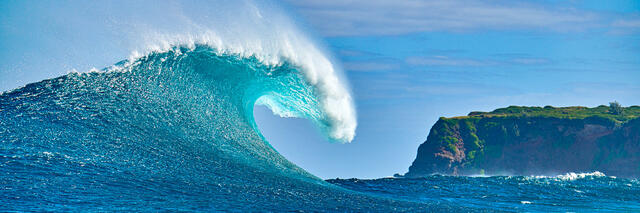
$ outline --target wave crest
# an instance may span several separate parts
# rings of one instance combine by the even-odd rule
[[[175,47],[186,47],[188,51],[193,51],[199,46],[205,46],[213,51],[218,55],[230,55],[246,59],[255,58],[262,64],[269,67],[276,67],[290,64],[300,70],[306,80],[316,93],[314,99],[317,99],[320,112],[310,112],[318,122],[316,122],[327,135],[329,139],[340,142],[349,142],[353,140],[357,124],[354,104],[347,85],[340,80],[340,70],[319,50],[311,45],[310,41],[303,42],[297,39],[284,41],[287,45],[277,46],[281,49],[270,49],[257,45],[237,44],[233,46],[223,45],[217,37],[211,35],[198,38],[180,38],[165,40],[161,48],[153,47],[148,54],[144,55],[134,52],[127,63],[134,63],[139,59],[153,53],[160,53],[173,52],[181,55],[181,48]],[[267,106],[277,115],[284,117],[291,117],[310,118],[294,111],[300,109],[296,107],[285,107],[283,101],[291,101],[270,93],[261,98],[255,103]],[[275,55],[279,52],[288,54],[280,55]],[[300,50],[300,46],[307,47]],[[298,45],[291,44],[296,42]]]
[[[341,68],[332,59],[310,36],[303,32],[287,17],[275,14],[283,14],[282,12],[268,13],[267,11],[278,9],[274,8],[267,9],[254,2],[250,2],[243,5],[250,8],[239,11],[244,18],[240,20],[234,20],[234,24],[221,30],[218,26],[226,24],[224,20],[211,23],[201,23],[190,20],[186,22],[185,30],[166,32],[151,29],[143,33],[144,46],[138,48],[130,55],[130,61],[154,53],[166,52],[177,46],[183,46],[192,49],[199,45],[204,45],[216,50],[218,55],[232,55],[244,58],[254,58],[267,66],[278,66],[289,63],[300,69],[309,84],[316,88],[319,104],[326,117],[325,123],[327,136],[331,139],[341,142],[349,142],[353,140],[357,124],[355,107],[350,93],[348,84],[342,80],[343,76]],[[282,115],[281,109],[271,108],[274,113]],[[276,105],[265,104],[270,108]],[[267,103],[261,100],[260,104]]]

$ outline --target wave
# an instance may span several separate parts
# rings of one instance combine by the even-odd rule
[[[303,76],[306,83],[313,88],[313,94],[299,94],[308,99],[307,101],[314,102],[312,107],[300,108],[295,107],[310,104],[303,101],[293,102],[286,97],[271,93],[264,94],[258,99],[257,104],[264,105],[270,108],[274,113],[283,117],[293,117],[308,118],[314,121],[327,135],[332,141],[343,142],[351,142],[355,135],[355,130],[357,126],[355,108],[346,82],[340,80],[341,72],[327,56],[309,40],[294,31],[282,34],[280,38],[271,40],[265,44],[264,38],[259,40],[244,39],[239,41],[223,42],[225,37],[211,31],[200,32],[197,36],[183,34],[171,35],[155,34],[158,40],[152,45],[145,47],[143,53],[134,50],[128,61],[132,62],[151,53],[176,52],[183,51],[175,48],[178,46],[190,51],[200,46],[207,46],[215,54],[251,59],[266,67],[275,67],[290,66]]]
[[[300,70],[293,65],[284,63],[277,66],[268,66],[261,63],[255,58],[244,58],[233,55],[224,55],[209,46],[197,45],[193,47],[176,47],[164,52],[156,52],[132,61],[124,61],[105,70],[83,73],[74,73],[32,84],[1,95],[2,128],[0,132],[7,151],[36,147],[48,157],[53,153],[73,156],[87,154],[87,160],[97,156],[118,161],[113,155],[122,153],[121,148],[154,140],[167,140],[161,143],[174,144],[184,140],[184,144],[204,146],[208,144],[219,155],[225,158],[253,159],[252,166],[272,163],[283,168],[276,171],[291,171],[309,176],[273,151],[257,132],[252,110],[256,100],[269,100],[272,110],[310,119],[319,125],[330,129],[333,121],[321,107],[317,89],[302,77]],[[78,149],[92,153],[68,153],[66,149]],[[146,149],[159,149],[166,148],[144,144]],[[129,152],[141,152],[140,147],[130,147]],[[109,144],[117,147],[103,147]],[[119,158],[132,158],[124,155]]]
[[[372,210],[423,209],[435,208],[428,204],[421,204],[376,197],[339,188],[321,180],[290,162],[273,149],[257,130],[252,111],[255,104],[265,104],[278,114],[310,119],[335,139],[335,125],[342,125],[341,121],[332,117],[322,102],[335,97],[310,81],[301,67],[288,61],[269,66],[256,57],[227,54],[210,46],[198,44],[193,46],[177,46],[122,62],[101,71],[73,73],[27,85],[0,95],[0,182],[2,193],[0,203],[11,204],[0,208],[29,211],[54,210],[110,209],[148,211],[165,209],[188,210],[249,210],[350,209],[354,211]]]
[[[151,54],[160,54],[169,52],[173,54],[182,54],[204,49],[213,55],[234,57],[251,60],[255,64],[262,66],[257,72],[265,72],[270,76],[272,71],[263,71],[267,69],[274,70],[280,68],[289,69],[303,77],[295,82],[284,81],[279,83],[279,88],[288,87],[286,94],[275,92],[260,93],[257,100],[251,100],[246,103],[252,107],[254,102],[259,105],[265,105],[278,115],[284,117],[294,117],[310,119],[333,141],[342,142],[349,142],[353,140],[357,124],[353,101],[345,84],[339,80],[339,72],[332,62],[318,50],[308,46],[303,50],[292,48],[292,44],[283,45],[289,49],[281,49],[265,51],[264,47],[257,47],[249,48],[245,45],[227,46],[220,43],[220,39],[206,35],[201,38],[187,38],[165,39],[161,47],[155,46],[148,50]],[[139,63],[140,59],[148,56],[141,56],[139,52],[134,52],[128,61],[119,63],[125,66],[112,66],[107,70],[114,71],[131,69],[132,64]],[[305,85],[304,87],[299,85],[302,81]]]

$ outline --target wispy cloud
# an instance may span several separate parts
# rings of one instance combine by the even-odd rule
[[[509,1],[492,1],[486,2],[455,0],[437,0],[433,1],[405,0],[388,1],[384,0],[325,0],[321,1],[303,0],[286,0],[323,33],[328,36],[373,35],[390,35],[429,31],[464,31],[480,29],[523,29],[564,31],[579,30],[600,25],[598,14],[591,12],[568,8],[554,8],[539,4],[524,3]]]
[[[465,83],[432,83],[428,85],[409,86],[405,88],[406,92],[420,96],[430,95],[431,96],[441,96],[464,95],[471,95],[494,94],[498,93],[505,94],[513,94],[517,92],[517,89],[513,88],[502,87],[490,85],[481,84]]]
[[[469,67],[488,66],[513,65],[541,65],[551,63],[551,60],[543,58],[529,57],[510,58],[500,59],[481,59],[459,58],[455,58],[447,56],[416,56],[412,57],[409,57],[405,60],[407,64],[417,66],[465,66]]]
[[[612,27],[611,33],[616,34],[627,34],[631,33],[640,32],[640,17],[636,16],[632,18],[622,19],[620,19],[613,21],[611,25]]]
[[[411,65],[428,66],[488,66],[497,64],[496,62],[485,60],[464,59],[458,58],[452,58],[445,56],[434,56],[430,57],[410,57],[406,59],[406,63]]]
[[[343,65],[344,69],[350,71],[374,71],[391,70],[399,68],[399,65],[391,62],[368,61],[352,61],[350,62],[345,62]]]
[[[512,64],[531,65],[539,65],[552,63],[550,59],[542,58],[526,57],[528,58],[515,58],[510,60],[510,61]]]
[[[341,50],[337,51],[337,54],[341,56],[348,57],[377,57],[381,55],[379,54],[370,52],[355,50],[351,50],[345,49],[347,50]]]
[[[640,29],[640,18],[636,19],[620,20],[618,20],[615,21],[611,24],[615,27],[628,28],[633,28]]]
[[[447,56],[410,56],[403,60],[388,58],[374,57],[363,60],[346,60],[343,64],[343,68],[348,71],[364,72],[373,71],[389,71],[409,68],[412,67],[434,66],[441,67],[476,67],[499,66],[530,66],[543,65],[552,63],[552,60],[544,58],[528,57],[502,57],[489,59],[475,58],[459,58]],[[350,51],[348,55],[352,54]]]

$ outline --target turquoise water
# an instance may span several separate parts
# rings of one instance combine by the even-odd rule
[[[84,73],[73,73],[35,83],[0,94],[0,210],[21,211],[157,211],[161,210],[236,211],[477,211],[507,210],[547,211],[560,210],[639,210],[640,188],[637,180],[620,179],[593,174],[575,178],[493,177],[458,177],[434,176],[421,179],[335,180],[323,181],[288,161],[269,145],[257,130],[252,111],[255,104],[265,104],[277,113],[310,119],[325,133],[332,131],[331,120],[322,108],[320,91],[310,83],[297,66],[287,63],[267,65],[256,58],[222,54],[209,46],[198,45],[190,48],[178,47],[122,62],[103,70]]]

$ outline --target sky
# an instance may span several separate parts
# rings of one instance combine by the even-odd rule
[[[418,146],[426,139],[430,128],[438,118],[465,115],[472,111],[487,111],[512,105],[537,106],[598,106],[615,100],[625,106],[640,105],[640,1],[592,1],[588,0],[546,1],[472,1],[446,0],[420,1],[414,0],[286,0],[275,3],[321,43],[343,68],[354,98],[358,115],[358,126],[355,139],[347,144],[329,143],[308,120],[278,117],[262,106],[256,106],[255,116],[260,130],[274,148],[291,161],[321,178],[378,178],[406,172],[416,155]],[[179,7],[168,11],[135,2],[98,9],[90,2],[44,2],[2,1],[0,8],[0,92],[32,82],[65,74],[70,71],[106,67],[125,58],[138,41],[121,39],[137,32],[117,30],[123,24],[112,21],[123,15],[135,18],[141,14],[160,14],[164,17],[152,23],[180,29],[170,24],[183,17],[174,14],[199,8]],[[213,13],[223,12],[232,1],[213,1],[208,9]],[[145,28],[137,23],[124,23],[131,29]]]
[[[390,1],[374,0],[322,0],[290,0],[285,3],[323,39],[342,64],[354,95],[358,114],[358,126],[354,142],[347,144],[327,144],[306,121],[297,119],[276,119],[265,108],[256,110],[258,124],[270,143],[287,158],[314,174],[324,178],[376,178],[405,173],[416,156],[418,146],[426,140],[429,130],[438,118],[465,115],[472,111],[488,111],[512,105],[537,106],[599,106],[616,100],[625,106],[640,105],[640,1],[453,1],[447,0],[425,1],[399,0]],[[284,130],[278,126],[291,126]]]

